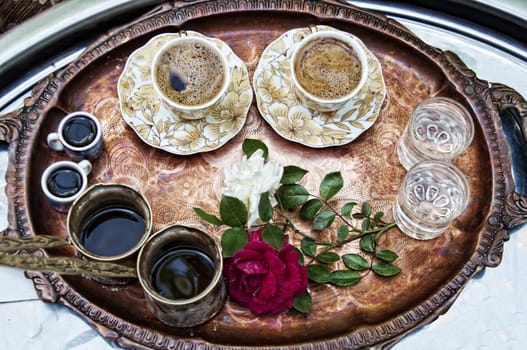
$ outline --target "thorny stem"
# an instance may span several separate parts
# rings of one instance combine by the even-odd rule
[[[348,238],[344,240],[337,242],[328,241],[319,239],[311,236],[298,229],[285,213],[281,210],[274,209],[285,221],[277,223],[289,228],[295,233],[303,237],[311,239],[317,243],[317,244],[327,246],[325,251],[342,246],[348,243],[370,234],[376,234],[375,239],[379,240],[382,235],[387,231],[392,228],[396,227],[396,223],[385,223],[380,227],[375,229],[363,231],[355,228],[345,220],[343,220],[345,224],[352,227],[353,231],[359,233]],[[336,211],[332,207],[328,207],[332,210],[336,213]],[[342,215],[337,214],[341,219]]]

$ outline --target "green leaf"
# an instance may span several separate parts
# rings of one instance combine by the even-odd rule
[[[223,194],[220,204],[220,216],[223,223],[229,226],[234,227],[241,227],[247,223],[248,217],[248,211],[245,205],[242,201],[235,197],[231,197]]]
[[[265,193],[261,193],[259,201],[258,210],[259,216],[262,221],[267,222],[272,219],[272,213],[273,209],[269,198],[269,192],[263,192]]]
[[[333,271],[331,274],[331,283],[337,286],[346,287],[344,286],[349,286],[353,285],[357,283],[361,280],[361,276],[358,272],[349,270],[336,270],[338,271]]]
[[[343,186],[343,180],[342,176],[340,172],[334,172],[326,175],[322,181],[320,187],[320,196],[325,199],[328,200],[334,196]]]
[[[313,219],[313,218],[323,206],[323,203],[319,199],[313,198],[304,203],[301,208],[300,213],[300,217],[303,219],[308,220]]]
[[[197,208],[195,207],[193,208],[197,215],[205,221],[211,224],[218,226],[222,225],[223,223],[221,220],[214,215],[210,214],[207,213],[200,208]]]
[[[256,151],[260,148],[263,152],[263,158],[267,160],[268,154],[269,152],[267,147],[262,141],[255,139],[251,139],[247,138],[249,139],[245,139],[242,145],[242,149],[245,155],[246,153],[247,157],[249,157]]]
[[[306,255],[311,257],[315,256],[316,252],[316,243],[313,239],[305,237],[305,238],[302,239],[301,244],[301,249]]]
[[[307,266],[308,274],[308,278],[312,281],[318,283],[326,283],[331,281],[331,271],[325,266],[316,264],[314,265],[309,265]]]
[[[279,250],[281,249],[284,243],[284,240],[285,236],[282,230],[276,226],[274,225],[270,225],[266,226],[262,233],[262,240],[266,242],[276,249]]]
[[[360,240],[360,248],[367,252],[373,253],[375,249],[376,243],[375,239],[373,236],[369,235],[364,235]]]
[[[391,262],[395,260],[398,256],[396,253],[390,250],[384,249],[385,250],[380,250],[375,253],[375,256],[378,258],[387,262]]]
[[[364,270],[369,269],[370,265],[368,261],[365,258],[358,254],[353,254],[349,253],[351,254],[346,254],[342,256],[342,259],[345,265],[349,268],[353,270],[361,271]]]
[[[367,231],[371,228],[370,227],[371,222],[369,218],[365,218],[362,222],[361,224],[362,230],[363,231]]]
[[[280,204],[286,209],[293,209],[299,207],[307,201],[309,197],[309,193],[303,186],[296,184],[292,184],[290,185],[283,185],[279,187],[275,194]]]
[[[361,211],[364,216],[368,217],[370,216],[372,212],[372,208],[370,204],[366,202],[365,201],[362,205],[362,209]]]
[[[313,229],[317,231],[320,231],[325,229],[330,226],[333,222],[336,216],[334,212],[330,211],[322,211],[316,215],[313,221]]]
[[[280,181],[280,183],[285,184],[294,184],[302,179],[304,176],[308,171],[303,169],[296,166],[285,166],[284,169],[282,177]]]
[[[298,264],[299,266],[303,266],[304,264],[304,255],[301,250],[295,247],[294,249],[298,254]]]
[[[239,227],[234,227],[225,231],[221,238],[221,245],[224,257],[227,258],[231,257],[238,251],[242,249],[248,242],[248,236],[245,230]]]
[[[374,215],[374,219],[376,220],[380,220],[383,217],[385,213],[381,211],[378,211],[380,212],[376,212]]]
[[[338,228],[337,233],[337,237],[339,241],[342,241],[346,239],[349,235],[349,227],[346,225],[342,225]]]
[[[378,275],[385,277],[389,277],[394,276],[401,272],[400,268],[394,265],[387,263],[378,263],[373,266],[372,270]]]
[[[312,299],[310,293],[306,290],[304,293],[299,296],[298,296],[293,299],[293,308],[298,311],[302,313],[307,314],[309,313],[312,307]]]
[[[321,263],[327,264],[331,264],[336,262],[340,260],[340,256],[337,254],[333,252],[325,252],[321,253],[316,256],[316,260]]]
[[[349,218],[351,217],[351,212],[353,209],[357,204],[356,202],[348,202],[350,203],[346,203],[341,209],[341,212],[342,216]]]

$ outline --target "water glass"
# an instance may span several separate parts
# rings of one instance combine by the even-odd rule
[[[474,124],[470,114],[461,104],[449,98],[443,97],[433,97],[424,100],[417,106],[411,115],[409,122],[398,145],[397,151],[400,162],[407,170],[417,163],[426,160],[451,160],[460,155],[471,144],[474,134]]]
[[[394,219],[400,230],[412,238],[423,240],[433,239],[440,235],[454,219],[461,215],[468,205],[470,194],[469,184],[465,176],[459,169],[449,162],[431,160],[419,163],[410,169],[407,173],[394,203]]]

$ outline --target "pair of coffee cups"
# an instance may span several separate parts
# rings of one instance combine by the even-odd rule
[[[170,226],[151,235],[153,224],[152,210],[146,198],[138,191],[128,186],[120,184],[95,184],[82,193],[74,202],[68,214],[67,223],[68,236],[81,258],[101,262],[112,262],[131,267],[135,267],[140,284],[144,291],[147,304],[154,316],[167,325],[177,327],[191,327],[209,320],[220,310],[226,300],[226,291],[222,276],[223,261],[220,245],[214,238],[195,228],[177,225]],[[88,276],[99,282],[112,285],[126,284],[132,281],[129,277],[110,277]]]
[[[91,162],[98,158],[103,152],[103,143],[102,128],[100,122],[93,114],[82,111],[78,111],[66,115],[60,122],[56,132],[48,134],[47,143],[50,148],[57,151],[63,151],[75,161],[66,160],[53,163],[45,169],[41,178],[41,184],[42,190],[53,208],[61,212],[67,212],[74,200],[87,188],[88,182],[87,176],[92,170]]]
[[[187,36],[185,32],[181,32],[179,37],[171,40],[161,47],[154,57],[151,68],[151,78],[155,90],[167,108],[185,119],[199,119],[204,117],[204,111],[219,101],[226,92],[231,80],[229,64],[227,56],[219,47],[217,41],[195,36]],[[340,31],[318,31],[314,25],[310,32],[293,50],[290,62],[291,79],[297,95],[304,105],[312,109],[322,111],[333,111],[342,107],[359,92],[366,82],[368,74],[368,65],[366,49],[357,37]]]

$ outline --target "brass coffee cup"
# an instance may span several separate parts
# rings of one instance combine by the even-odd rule
[[[70,208],[67,219],[67,230],[71,241],[82,258],[95,261],[112,262],[132,267],[136,266],[137,253],[147,240],[152,230],[152,213],[150,205],[143,195],[131,187],[120,184],[95,184],[86,190],[82,195],[77,198]],[[112,284],[122,284],[130,282],[132,278],[121,278],[89,276],[93,279],[103,283]]]
[[[204,323],[216,315],[225,303],[226,295],[226,289],[222,276],[223,263],[221,249],[217,241],[202,231],[188,227],[175,225],[158,232],[151,236],[140,251],[137,263],[137,272],[139,281],[143,288],[148,306],[155,317],[165,324],[174,327],[191,327]]]

